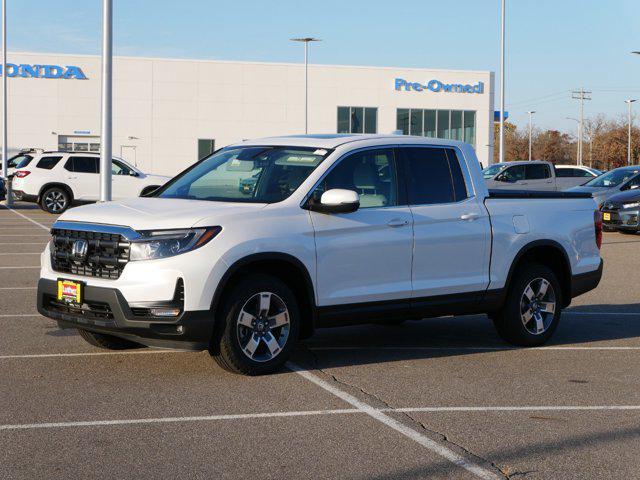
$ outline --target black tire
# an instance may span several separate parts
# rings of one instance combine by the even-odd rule
[[[41,209],[51,214],[60,214],[70,207],[71,199],[69,193],[64,189],[60,187],[50,187],[43,192],[40,199],[39,205]]]
[[[563,300],[560,285],[553,271],[544,265],[533,263],[527,263],[517,270],[511,283],[504,306],[501,310],[490,315],[498,334],[507,342],[517,346],[530,347],[544,345],[553,334],[558,325],[561,312],[561,307]],[[549,305],[552,294],[554,304],[553,313],[544,313],[542,317],[544,329],[537,333],[531,331],[538,326],[535,315],[525,326],[525,320],[523,316],[530,312],[528,308],[531,303],[527,304],[525,296],[525,289],[534,281],[533,286],[542,284],[539,279],[542,279],[549,283],[551,289],[547,288],[544,305]]]
[[[220,312],[221,323],[212,344],[211,355],[220,366],[229,371],[245,375],[260,375],[274,372],[281,368],[289,357],[298,339],[301,320],[297,299],[289,287],[277,278],[262,274],[254,274],[241,279],[228,294]],[[279,327],[263,327],[268,318],[275,318],[276,311],[288,319],[288,323]],[[243,308],[249,313],[247,323],[255,325],[252,327],[241,325],[239,321]],[[265,293],[270,293],[269,304],[265,312],[256,302],[262,302]],[[274,339],[279,345],[274,354],[268,346],[267,341],[273,342]],[[255,341],[254,354],[244,353],[252,351],[249,344]],[[244,349],[241,342],[245,342]]]
[[[124,350],[129,349],[142,348],[142,345],[124,339],[109,335],[92,332],[82,329],[78,329],[78,333],[85,341],[94,346],[105,349],[112,350]]]

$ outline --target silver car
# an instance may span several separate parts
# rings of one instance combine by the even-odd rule
[[[605,200],[616,193],[640,187],[640,166],[636,165],[635,166],[619,167],[597,177],[583,185],[572,188],[568,191],[591,193],[599,208]]]

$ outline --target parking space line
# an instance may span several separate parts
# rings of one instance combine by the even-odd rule
[[[405,413],[418,412],[436,413],[441,412],[515,412],[524,411],[528,412],[539,411],[617,411],[640,410],[640,405],[607,405],[585,406],[569,405],[571,406],[483,406],[437,407],[412,407],[389,409],[384,411]]]
[[[495,473],[471,461],[424,435],[398,421],[381,411],[358,399],[352,395],[330,384],[314,374],[291,362],[287,362],[287,367],[294,372],[326,391],[330,393],[364,413],[393,429],[422,446],[448,460],[452,463],[483,479],[495,479],[502,478]]]
[[[369,350],[415,350],[450,351],[454,350],[469,351],[514,351],[531,352],[548,350],[551,351],[596,351],[600,350],[604,351],[627,350],[640,350],[640,346],[559,346],[537,347],[519,347],[497,346],[417,346],[398,345],[400,346],[331,346],[309,347],[310,351],[338,351],[342,350],[346,351]]]
[[[34,354],[0,355],[0,360],[22,359],[43,358],[58,358],[73,357],[96,356],[130,355],[151,354],[165,354],[188,353],[194,353],[193,351],[164,349],[152,349],[144,350],[139,350],[124,351],[102,352],[90,352],[68,353],[40,354]]]
[[[25,252],[14,253],[8,252],[10,253],[0,253],[0,256],[7,256],[12,255],[10,256],[23,255],[41,255],[41,252],[23,253]]]
[[[0,266],[0,269],[39,269],[42,267],[38,266]]]
[[[20,430],[46,428],[81,427],[88,426],[105,426],[124,425],[147,424],[170,423],[195,422],[265,418],[274,418],[340,414],[345,414],[362,413],[358,409],[333,409],[330,410],[296,411],[243,414],[212,415],[206,416],[178,417],[168,417],[141,419],[107,420],[99,421],[61,422],[53,423],[40,423],[8,425],[0,425],[0,431],[5,430]]]
[[[50,228],[45,226],[40,223],[17,211],[13,209],[9,208],[5,206],[6,209],[11,211],[17,215],[32,223],[37,226],[49,232]]]

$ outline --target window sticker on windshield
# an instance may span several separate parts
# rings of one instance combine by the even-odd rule
[[[314,155],[319,155],[323,156],[327,154],[327,150],[323,149],[318,149],[313,152]]]

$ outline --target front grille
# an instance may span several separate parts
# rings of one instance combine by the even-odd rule
[[[92,232],[63,229],[52,229],[53,240],[51,251],[52,270],[60,272],[83,276],[88,276],[109,279],[117,279],[129,260],[130,244],[122,235],[113,233]],[[81,258],[76,258],[72,253],[73,245],[76,240],[85,240],[88,245],[86,254]]]
[[[61,313],[72,315],[90,320],[113,320],[114,316],[110,307],[107,303],[97,302],[86,302],[81,305],[73,304],[57,300],[54,296],[46,295],[44,297],[43,305],[46,310]]]

